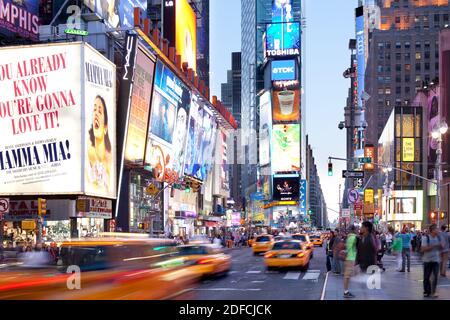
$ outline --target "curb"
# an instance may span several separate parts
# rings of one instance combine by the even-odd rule
[[[321,296],[320,300],[324,300],[325,296],[325,294],[327,283],[328,277],[330,272],[329,270],[326,274],[326,277],[324,283],[324,287],[323,287]]]

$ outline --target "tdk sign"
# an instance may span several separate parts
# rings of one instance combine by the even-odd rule
[[[296,80],[295,60],[273,60],[271,66],[271,80],[274,81],[283,81]]]

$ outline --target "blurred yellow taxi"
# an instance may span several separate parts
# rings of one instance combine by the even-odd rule
[[[252,245],[252,250],[255,255],[269,251],[272,247],[275,242],[274,239],[275,238],[271,235],[266,234],[264,235],[258,235],[255,239]]]
[[[303,271],[305,271],[309,268],[309,264],[311,257],[312,251],[307,248],[306,244],[300,241],[294,240],[283,240],[275,243],[272,249],[265,254],[265,263],[269,271],[270,270],[276,268],[291,267],[295,268],[299,268]]]
[[[195,273],[202,277],[223,275],[227,274],[231,267],[231,259],[230,255],[224,253],[222,248],[212,244],[189,244],[189,245],[178,246],[177,256],[182,257],[186,263],[184,264]]]
[[[319,246],[322,247],[323,245],[323,240],[321,236],[319,235],[311,235],[310,238],[311,243],[315,246]]]
[[[304,243],[308,247],[306,248],[314,249],[314,246],[310,239],[309,235],[305,233],[299,233],[292,235],[292,239],[300,241]]]

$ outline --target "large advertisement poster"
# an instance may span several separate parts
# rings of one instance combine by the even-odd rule
[[[87,194],[115,198],[115,90],[115,66],[89,46],[78,43],[60,43],[54,45],[1,48],[0,83],[0,143],[0,194]],[[83,180],[84,168],[88,169],[94,181]],[[71,81],[62,81],[67,75],[71,75]],[[84,65],[80,64],[85,51]],[[102,183],[98,189],[94,182]],[[83,84],[85,96],[81,96]]]
[[[439,124],[439,116],[441,112],[439,107],[440,95],[440,91],[439,87],[434,90],[429,90],[429,96],[427,101],[428,115],[428,168],[428,178],[434,178],[434,169],[437,158],[438,140],[432,138],[432,134],[433,128]]]
[[[280,201],[297,201],[299,198],[299,175],[286,175],[284,176],[273,176],[273,200]]]
[[[270,161],[270,144],[272,124],[272,114],[271,95],[270,91],[266,91],[260,98],[260,127],[259,136],[260,134],[259,143],[259,161],[261,166],[269,165]]]
[[[155,64],[145,52],[141,49],[138,49],[136,59],[134,73],[134,78],[131,96],[131,101],[125,151],[125,161],[135,164],[142,164],[144,160],[145,147],[147,136],[149,115],[150,113],[150,104],[152,93],[152,89]]]
[[[39,0],[0,0],[0,33],[8,37],[15,37],[18,35],[24,38],[28,38],[37,41],[39,32]]]
[[[273,122],[298,122],[300,115],[300,89],[294,89],[290,90],[286,89],[284,90],[273,90],[272,98],[273,100]]]
[[[273,125],[272,144],[272,171],[275,172],[300,171],[300,124],[287,124],[285,125]]]
[[[184,174],[195,177],[200,178],[197,174],[200,161],[202,144],[204,134],[203,121],[204,107],[204,103],[198,96],[193,94],[191,100],[191,106],[189,120],[188,137],[186,147],[186,156],[184,170]]]
[[[190,5],[187,0],[176,0],[176,48],[177,54],[180,54],[182,63],[187,62],[190,68],[196,71],[196,60],[197,56],[196,41],[196,28],[197,28],[196,24],[197,22],[195,13]]]
[[[205,181],[207,177],[207,174],[210,169],[213,160],[212,156],[214,152],[214,145],[216,134],[217,126],[215,121],[215,117],[210,112],[206,106],[203,110],[203,137],[200,151],[198,159],[194,166],[193,176],[202,180]]]
[[[357,74],[358,88],[357,92],[358,98],[358,104],[362,109],[362,101],[361,97],[364,90],[365,66],[365,21],[363,11],[363,7],[356,8],[356,31],[357,53]]]
[[[220,150],[219,155],[221,155],[220,170],[220,188],[223,190],[230,190],[229,187],[228,171],[227,156],[227,138],[226,133],[220,130],[219,129],[218,139],[220,147]]]
[[[84,166],[85,178],[85,190],[87,194],[103,197],[114,197],[116,189],[116,180],[115,176],[116,164],[116,154],[115,150],[116,144],[116,123],[115,119],[116,109],[116,72],[115,65],[105,58],[98,52],[86,46],[84,59],[85,103],[84,109],[85,111],[85,162]]]
[[[146,155],[146,163],[151,165],[155,177],[159,177],[159,181],[165,181],[170,176],[172,177],[181,175],[184,161],[184,154],[190,104],[191,99],[189,90],[174,73],[161,62],[159,60],[156,66],[151,113],[151,117]],[[153,152],[157,152],[158,155],[164,154],[157,162]]]
[[[300,55],[300,25],[297,21],[293,23],[277,23],[267,24],[266,29],[266,53],[267,57],[292,56],[296,56]]]

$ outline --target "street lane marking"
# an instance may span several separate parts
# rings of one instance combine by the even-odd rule
[[[298,280],[300,275],[300,273],[298,272],[288,272],[283,279],[292,280]]]
[[[233,274],[238,273],[238,271],[229,271],[229,274]]]
[[[213,288],[203,289],[199,288],[201,289],[194,289],[192,290],[199,291],[260,291],[263,290],[259,288],[249,289],[245,289],[227,288]]]
[[[322,271],[320,270],[308,270],[308,272],[313,273],[319,273]]]
[[[249,270],[251,271],[247,271],[246,273],[253,274],[261,273],[261,271],[259,270]]]
[[[320,270],[317,274],[317,272],[307,272],[303,278],[303,280],[311,280],[318,281],[318,279],[320,275]]]
[[[263,283],[266,281],[260,280],[254,280],[256,281],[252,281],[252,283]]]
[[[319,300],[324,300],[325,294],[327,283],[328,277],[330,272],[328,272],[327,271],[326,276],[324,283],[324,286],[322,290],[321,299]]]

